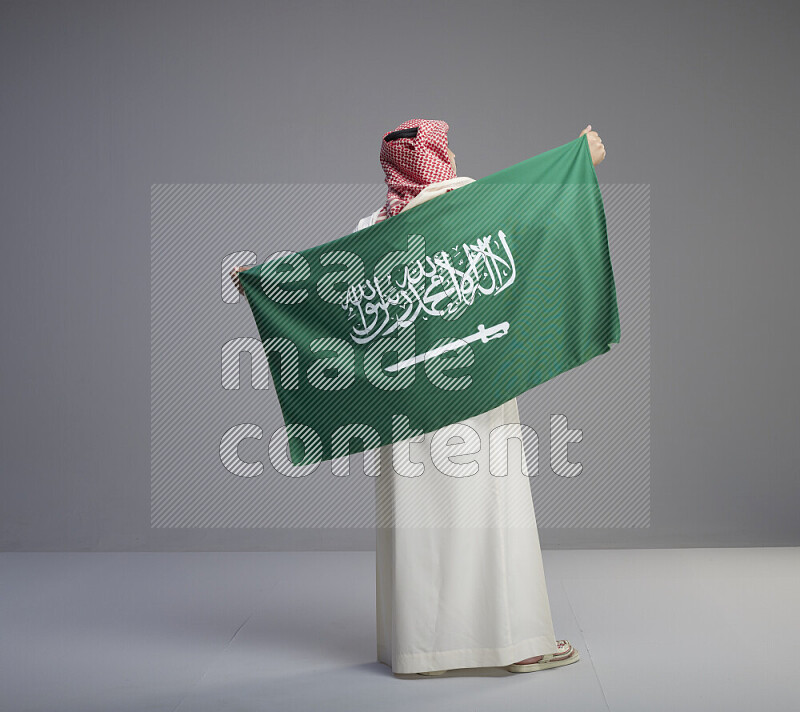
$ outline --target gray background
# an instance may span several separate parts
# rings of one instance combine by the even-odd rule
[[[798,467],[794,450],[798,402],[796,317],[798,245],[796,224],[797,8],[788,3],[410,2],[127,2],[2,3],[0,25],[3,256],[2,548],[6,550],[127,550],[370,549],[375,532],[362,530],[150,529],[150,185],[156,183],[376,183],[383,179],[377,156],[380,135],[413,115],[446,119],[460,174],[478,178],[570,140],[589,122],[601,133],[609,155],[597,172],[602,184],[650,184],[652,257],[652,480],[650,529],[541,529],[543,547],[732,546],[798,544]]]

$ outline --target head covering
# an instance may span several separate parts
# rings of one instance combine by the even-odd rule
[[[376,218],[376,222],[398,214],[410,200],[429,184],[455,178],[456,175],[448,155],[448,142],[447,133],[450,126],[444,121],[421,119],[411,119],[402,123],[392,131],[384,134],[380,151],[380,161],[385,173],[385,181],[388,187],[386,202]]]

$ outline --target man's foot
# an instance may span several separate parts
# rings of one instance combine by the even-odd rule
[[[544,656],[542,655],[524,659],[513,664],[519,665],[523,665],[532,664],[539,662]]]

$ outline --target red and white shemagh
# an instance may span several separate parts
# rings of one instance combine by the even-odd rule
[[[385,181],[388,185],[387,200],[376,218],[376,222],[398,214],[410,200],[429,184],[455,178],[456,174],[447,154],[449,125],[444,121],[420,119],[409,119],[383,136],[398,130],[419,127],[415,138],[399,138],[388,141],[381,140],[380,161],[386,176]]]

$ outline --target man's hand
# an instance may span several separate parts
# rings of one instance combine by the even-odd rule
[[[239,277],[239,272],[246,270],[254,265],[248,265],[246,266],[238,266],[231,270],[230,275],[232,280],[239,292],[243,295],[245,294],[244,290],[240,282]]]
[[[591,125],[588,125],[579,135],[579,137],[587,133],[588,145],[590,149],[593,165],[596,166],[605,159],[606,153],[603,143],[596,131],[591,130]]]

